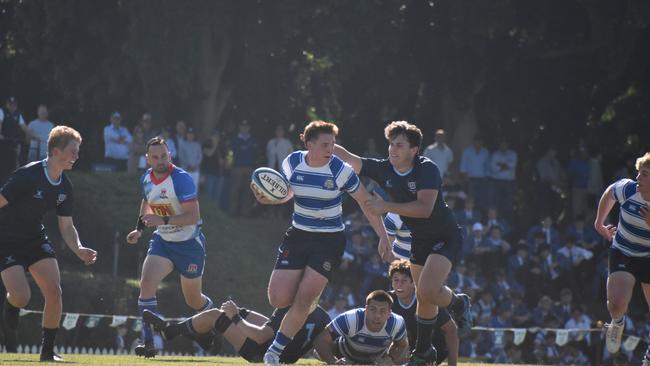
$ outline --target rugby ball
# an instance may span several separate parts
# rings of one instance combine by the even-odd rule
[[[252,174],[251,180],[253,185],[255,185],[258,189],[263,194],[268,198],[272,200],[281,200],[287,197],[289,190],[289,185],[283,175],[273,169],[265,167],[259,167]]]

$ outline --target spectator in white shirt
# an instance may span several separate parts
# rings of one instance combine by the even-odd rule
[[[438,167],[440,171],[441,177],[444,177],[448,170],[450,165],[454,161],[453,152],[449,146],[445,143],[446,137],[444,129],[438,129],[435,134],[435,142],[424,149],[423,155],[433,161]]]
[[[565,323],[564,328],[567,329],[583,329],[587,330],[591,328],[591,320],[583,311],[580,307],[575,307],[572,312],[571,318]],[[584,339],[589,346],[591,343],[590,333],[587,331],[583,332],[570,332],[569,335],[571,341],[575,341],[579,342]]]
[[[122,120],[120,112],[114,112],[111,116],[111,123],[107,126],[104,129],[105,156],[106,162],[113,165],[117,171],[126,171],[129,154],[129,147],[132,141],[132,137],[127,128],[121,125]]]
[[[29,123],[28,126],[31,136],[30,149],[28,159],[29,161],[42,160],[47,156],[48,149],[47,148],[47,142],[50,131],[54,128],[54,124],[47,119],[49,115],[47,106],[43,104],[38,106],[37,113],[37,118]]]
[[[281,171],[281,165],[284,159],[293,151],[293,147],[289,139],[284,136],[285,132],[283,126],[278,125],[275,130],[275,137],[269,140],[266,147],[267,166],[278,171]]]

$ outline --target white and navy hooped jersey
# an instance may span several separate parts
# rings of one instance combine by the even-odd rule
[[[342,219],[342,198],[343,192],[353,193],[359,188],[360,180],[350,165],[344,162],[339,157],[333,156],[328,164],[320,167],[311,167],[305,162],[306,151],[297,151],[290,154],[282,163],[282,173],[290,184],[294,194],[294,209],[292,225],[299,229],[312,232],[336,232],[344,230],[344,225]]]
[[[650,257],[650,228],[640,214],[641,207],[646,206],[650,206],[650,202],[643,199],[637,188],[637,182],[629,179],[621,179],[613,184],[612,188],[613,196],[620,205],[619,221],[614,239],[612,245],[620,250],[625,254],[632,257]]]
[[[403,222],[398,214],[388,212],[384,218],[384,226],[386,231],[389,236],[393,236],[395,238],[392,244],[392,251],[395,256],[400,259],[409,259],[411,254],[411,233],[410,231]]]
[[[328,326],[328,327],[334,338],[340,338],[338,342],[339,348],[343,355],[357,361],[372,363],[386,352],[392,343],[402,340],[407,334],[406,325],[404,319],[399,315],[392,312],[383,328],[377,332],[372,332],[366,327],[365,320],[365,308],[358,308],[343,313],[337,316]]]
[[[171,165],[169,174],[160,180],[156,179],[151,169],[148,169],[142,177],[142,182],[144,194],[144,198],[150,207],[154,214],[161,216],[172,216],[182,214],[183,212],[181,204],[188,201],[197,200],[197,191],[193,180],[189,174],[180,168]],[[160,235],[163,240],[170,242],[178,242],[188,240],[197,237],[200,233],[200,220],[198,225],[161,225],[157,227],[156,233]]]

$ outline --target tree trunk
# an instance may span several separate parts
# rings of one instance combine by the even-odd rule
[[[220,118],[231,94],[231,87],[227,85],[223,81],[223,76],[230,57],[231,47],[231,40],[225,36],[216,35],[207,25],[201,35],[199,54],[199,64],[198,81],[202,91],[200,99],[196,102],[195,115],[195,124],[199,130],[200,136],[208,136],[213,130],[219,126]]]

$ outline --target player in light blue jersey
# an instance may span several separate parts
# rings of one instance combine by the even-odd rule
[[[638,174],[635,181],[628,179],[622,179],[609,186],[602,195],[598,206],[597,217],[594,224],[597,231],[612,244],[609,250],[609,273],[607,283],[607,305],[612,321],[607,325],[606,344],[609,353],[615,353],[619,350],[624,326],[624,316],[633,293],[635,281],[640,281],[646,300],[650,307],[650,210],[648,206],[650,202],[650,152],[636,160],[636,167]],[[620,210],[618,226],[605,225],[605,220],[616,202],[620,205]],[[650,366],[650,345],[643,360],[643,366]]]
[[[388,235],[388,239],[392,244],[392,253],[395,258],[402,259],[409,259],[411,254],[411,233],[398,214],[388,212],[384,218],[384,226]]]
[[[314,121],[307,125],[301,137],[308,151],[297,151],[289,155],[282,164],[282,173],[289,183],[290,191],[287,197],[280,201],[273,202],[267,199],[251,184],[251,187],[258,201],[263,204],[279,204],[294,199],[294,212],[292,218],[292,225],[287,231],[280,247],[275,267],[269,281],[268,295],[270,304],[277,309],[292,306],[284,317],[274,340],[264,357],[265,365],[279,365],[279,356],[305,321],[312,303],[316,301],[327,284],[332,273],[340,264],[345,245],[344,226],[342,218],[342,199],[345,192],[351,195],[359,204],[382,243],[387,244],[387,237],[379,215],[367,214],[364,203],[369,200],[370,196],[351,167],[332,154],[338,129],[336,125],[321,121]]]
[[[201,221],[196,187],[190,175],[171,163],[171,157],[165,140],[156,136],[146,143],[146,157],[151,168],[144,173],[141,182],[143,187],[144,195],[141,205],[137,228],[127,235],[127,243],[136,244],[145,227],[155,227],[142,270],[138,303],[140,316],[145,309],[157,313],[157,305],[156,290],[161,281],[174,270],[180,273],[181,287],[186,303],[197,312],[211,308],[213,304],[212,300],[202,293],[202,277],[205,259],[205,238],[201,232]],[[151,326],[143,326],[142,331],[144,344],[137,346],[135,350],[136,354],[147,358],[156,356]]]
[[[408,360],[409,348],[405,319],[391,311],[393,300],[387,292],[382,290],[376,290],[367,295],[365,308],[361,308],[350,310],[337,316],[315,340],[315,348],[320,359],[329,364],[402,364]]]

